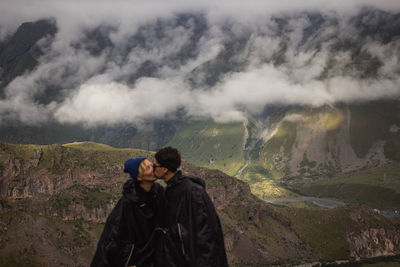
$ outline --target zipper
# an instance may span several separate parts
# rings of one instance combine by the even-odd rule
[[[129,256],[127,261],[125,265],[125,267],[128,267],[129,262],[132,256],[135,245],[136,244],[132,244],[132,248],[131,248]]]
[[[183,255],[187,254],[185,252],[183,240],[181,228],[179,223],[177,224],[178,226],[178,230],[182,246],[182,251]]]

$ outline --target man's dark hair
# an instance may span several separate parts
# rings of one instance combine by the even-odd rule
[[[180,167],[181,162],[181,158],[180,154],[178,150],[172,147],[165,147],[161,149],[155,154],[155,158],[159,164],[163,167],[167,168],[169,171],[174,172]]]

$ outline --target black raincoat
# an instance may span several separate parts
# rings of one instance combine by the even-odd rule
[[[114,208],[107,220],[102,234],[98,243],[96,252],[90,267],[100,267],[107,266],[111,267],[128,266],[138,266],[142,267],[154,266],[155,254],[154,229],[158,225],[162,218],[162,205],[164,205],[164,189],[158,183],[154,183],[150,191],[146,193],[134,180],[130,179],[124,184],[123,195]]]
[[[199,178],[183,176],[180,170],[176,175],[168,181],[165,193],[165,199],[166,203],[165,212],[166,227],[169,229],[171,237],[183,259],[184,263],[178,265],[192,267],[209,267],[207,266],[219,267],[228,266],[224,243],[223,235],[219,218],[212,202],[205,190],[205,184],[203,180]]]

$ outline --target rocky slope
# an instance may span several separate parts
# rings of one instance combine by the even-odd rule
[[[284,176],[296,176],[311,177],[315,175],[333,175],[383,165],[398,160],[400,135],[396,129],[400,123],[400,104],[396,101],[381,101],[376,103],[360,104],[348,106],[329,107],[320,109],[294,110],[286,113],[284,117],[275,124],[275,134],[268,139],[264,139],[259,155],[264,164]]]
[[[1,169],[2,225],[1,255],[15,255],[14,259],[9,257],[9,262],[21,260],[16,256],[27,250],[31,252],[22,258],[31,263],[38,262],[52,265],[62,262],[68,266],[87,265],[93,253],[101,228],[98,224],[104,222],[120,195],[121,185],[127,177],[122,173],[121,166],[126,158],[141,155],[151,156],[150,152],[135,150],[117,150],[106,146],[90,145],[95,147],[86,149],[84,145],[59,146],[20,146],[1,143]],[[258,233],[254,232],[252,220],[258,220],[262,217],[276,213],[251,195],[247,185],[218,171],[212,171],[185,164],[184,171],[205,178],[208,186],[208,191],[220,214],[224,227],[227,246],[231,262],[257,263],[281,260],[300,260],[310,251],[298,249],[286,256],[284,248],[305,246],[289,226],[288,222],[278,219],[268,219],[275,222],[277,228],[291,238],[287,245],[278,240],[281,236],[277,233],[267,236],[277,244],[282,244],[278,251],[270,251],[262,239],[254,239],[255,235],[266,238],[266,233]],[[235,217],[235,205],[250,207],[254,209],[238,221]],[[241,248],[256,254],[249,257]],[[23,236],[24,231],[30,233],[27,238]],[[50,254],[54,254],[49,259],[45,256]],[[14,236],[15,231],[22,233]],[[39,241],[32,241],[37,237]]]
[[[117,149],[103,145],[91,143],[77,143],[65,145],[35,146],[0,143],[0,218],[0,266],[18,266],[22,265],[39,266],[87,266],[93,254],[104,221],[119,197],[122,184],[127,177],[122,172],[122,164],[127,158],[142,155],[152,157],[150,152],[131,149]],[[233,267],[237,264],[251,264],[294,263],[386,255],[399,255],[399,224],[382,216],[366,207],[344,207],[332,210],[314,209],[288,208],[266,204],[252,195],[248,185],[219,171],[202,168],[187,163],[183,164],[183,171],[205,179],[208,191],[219,213],[223,226],[229,261]]]

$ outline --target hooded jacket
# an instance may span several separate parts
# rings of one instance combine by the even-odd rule
[[[152,240],[154,235],[154,228],[158,225],[161,220],[162,212],[161,206],[164,202],[164,191],[161,185],[154,183],[150,191],[146,193],[132,178],[124,184],[123,191],[123,195],[118,202],[107,219],[103,232],[98,243],[97,249],[91,264],[92,267],[101,267],[106,266],[113,267],[137,265],[138,266],[153,266],[153,258],[154,249]]]
[[[167,182],[167,186],[165,192],[165,199],[166,203],[165,212],[165,223],[178,250],[184,260],[183,266],[198,267],[206,267],[210,266],[217,267],[228,266],[221,224],[213,204],[205,189],[205,183],[201,178],[183,176],[180,170],[176,175]]]

